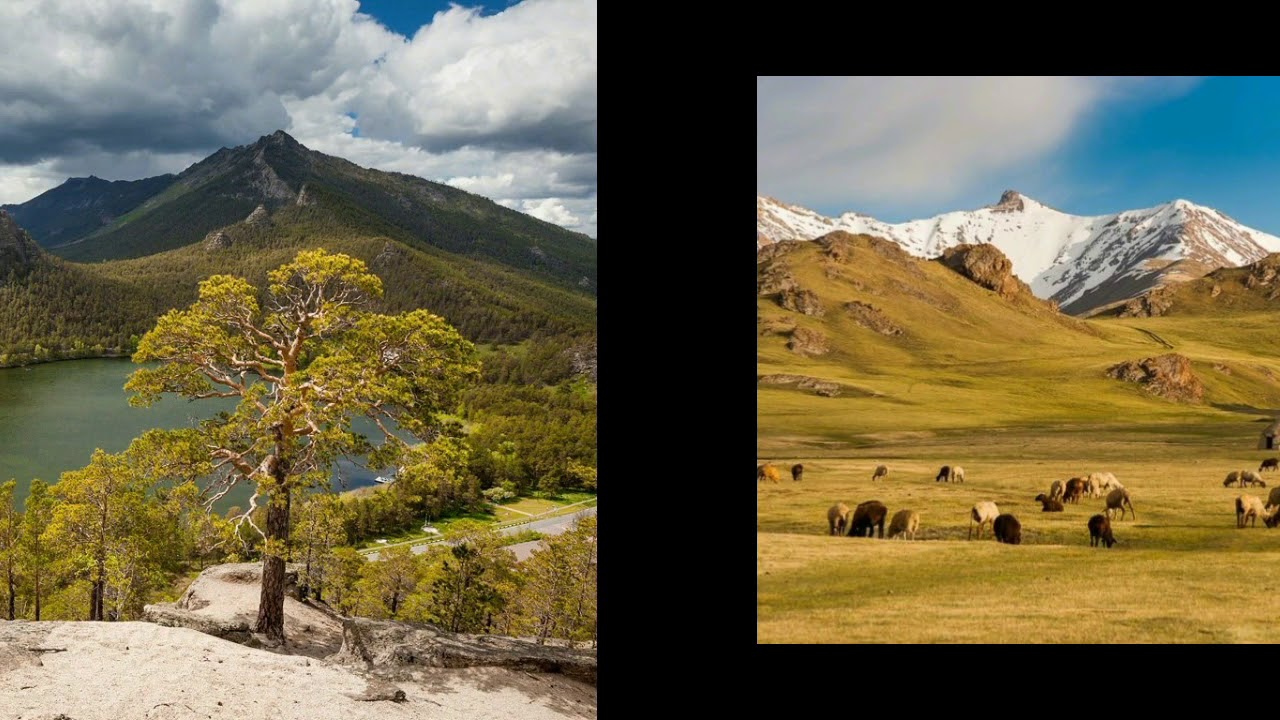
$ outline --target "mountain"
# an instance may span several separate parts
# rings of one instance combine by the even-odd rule
[[[833,218],[767,197],[757,196],[757,248],[784,239],[811,239],[836,229],[884,237],[901,245],[907,252],[920,257],[938,257],[945,249],[962,244],[989,243],[1001,249],[1013,263],[1014,274],[1029,284],[1037,296],[1058,302],[1065,311],[1077,314],[1132,297],[1159,286],[1200,277],[1218,267],[1235,267],[1260,260],[1270,253],[1280,251],[1280,238],[1244,226],[1219,211],[1179,200],[1152,208],[1088,217],[1065,214],[1010,189],[993,205],[975,210],[948,213],[927,219],[891,224],[852,211]]]
[[[132,210],[149,198],[161,192],[174,182],[175,175],[168,174],[135,181],[109,181],[93,176],[69,179],[61,185],[21,204],[0,206],[11,214],[18,223],[28,230],[40,245],[48,247],[74,241],[112,224],[116,219]]]
[[[319,204],[340,217],[343,226],[372,235],[387,236],[428,252],[439,251],[494,263],[577,290],[594,293],[596,285],[596,244],[593,239],[507,208],[482,197],[413,176],[362,168],[348,161],[308,149],[281,130],[248,145],[221,149],[168,180],[154,177],[141,182],[156,191],[103,226],[78,235],[66,229],[47,244],[53,252],[67,259],[84,262],[141,257],[199,242],[212,231],[244,219],[260,205],[268,210]],[[51,196],[41,213],[73,212],[86,198],[69,187],[69,182],[21,206],[23,214],[32,212],[38,200]]]

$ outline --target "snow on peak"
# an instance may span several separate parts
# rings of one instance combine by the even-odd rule
[[[1030,285],[1039,297],[1056,299],[1064,308],[1076,302],[1076,310],[1121,298],[1109,297],[1120,292],[1138,293],[1162,281],[1161,269],[1181,260],[1193,260],[1207,271],[1222,266],[1238,266],[1257,261],[1271,252],[1280,252],[1280,239],[1239,224],[1221,212],[1180,199],[1156,207],[1099,216],[1076,216],[1058,211],[1013,190],[1006,190],[995,205],[900,223],[886,223],[860,213],[848,212],[831,219],[810,210],[764,197],[757,196],[757,247],[786,239],[812,239],[837,229],[892,239],[910,253],[920,257],[937,257],[947,248],[964,243],[992,243],[1011,260],[1015,274]]]

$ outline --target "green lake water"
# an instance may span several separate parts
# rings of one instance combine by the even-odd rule
[[[33,477],[55,483],[62,472],[86,466],[95,447],[111,452],[123,451],[133,439],[148,429],[186,427],[220,410],[234,407],[234,401],[216,399],[193,401],[168,396],[149,408],[130,408],[123,386],[136,365],[126,359],[91,359],[40,364],[22,368],[0,369],[0,483],[14,477],[18,483],[18,498],[24,500]],[[377,473],[345,460],[335,469],[334,488],[370,486]],[[245,503],[252,491],[238,487],[220,502],[220,510]]]

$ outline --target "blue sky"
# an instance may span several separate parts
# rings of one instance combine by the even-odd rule
[[[374,17],[389,29],[410,38],[421,26],[430,22],[435,13],[448,10],[452,3],[465,7],[481,7],[481,16],[488,16],[499,12],[512,5],[516,4],[515,0],[492,0],[488,2],[463,2],[451,3],[445,0],[360,0],[360,12]]]
[[[1280,79],[1271,77],[1149,78],[759,78],[757,86],[757,191],[831,215],[853,210],[894,222],[995,203],[1004,189],[1014,189],[1067,213],[1094,215],[1152,206],[1180,198],[1219,209],[1242,223],[1273,234],[1280,233]]]

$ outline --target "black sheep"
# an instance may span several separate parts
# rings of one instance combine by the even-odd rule
[[[1101,541],[1108,548],[1110,548],[1116,541],[1113,535],[1111,525],[1109,520],[1105,515],[1099,514],[1091,517],[1088,522],[1088,527],[1091,539],[1090,542],[1091,547],[1097,547]]]
[[[850,524],[849,537],[875,537],[874,531],[878,528],[878,534],[879,538],[884,538],[885,521],[887,514],[887,507],[879,501],[874,500],[861,503],[855,509]]]
[[[943,465],[935,479],[935,482],[945,481],[950,482],[951,476],[951,469],[949,465]]]
[[[1013,514],[1005,513],[997,517],[993,524],[993,531],[996,539],[1000,542],[1017,545],[1021,542],[1021,524]]]
[[[1051,499],[1043,493],[1036,496],[1035,501],[1042,503],[1043,508],[1042,509],[1043,512],[1064,512],[1064,506],[1062,502],[1055,499]]]
[[[798,463],[793,465],[791,469],[791,473],[794,481],[800,481],[802,478],[804,468],[802,464]]]

